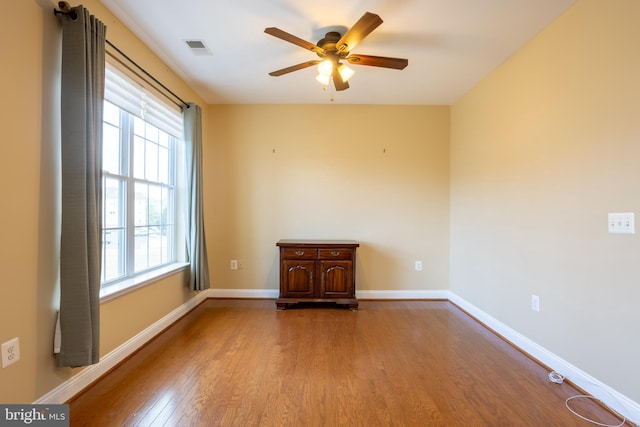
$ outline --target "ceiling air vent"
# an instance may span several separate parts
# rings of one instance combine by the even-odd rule
[[[212,55],[212,53],[206,45],[202,40],[185,40],[185,42],[192,52],[196,55]]]

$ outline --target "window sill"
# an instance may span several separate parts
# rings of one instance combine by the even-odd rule
[[[117,283],[111,285],[105,288],[100,290],[100,303],[105,302],[116,298],[151,284],[159,280],[184,270],[189,267],[189,263],[179,262],[150,271],[136,276],[132,278],[123,280]]]

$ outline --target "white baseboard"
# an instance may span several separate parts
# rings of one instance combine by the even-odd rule
[[[451,301],[517,347],[542,363],[561,374],[573,383],[601,401],[636,424],[640,423],[640,405],[522,335],[452,292],[444,290],[423,291],[417,290],[357,290],[357,297],[363,299],[391,300],[396,299],[442,299]],[[98,364],[89,366],[34,402],[34,404],[57,404],[65,402],[115,366],[207,298],[244,298],[249,299],[278,298],[278,289],[210,289],[199,293],[196,296],[103,357]]]
[[[207,298],[235,298],[258,299],[276,299],[279,294],[279,289],[207,289],[205,292]]]
[[[640,404],[619,393],[610,387],[529,339],[491,316],[452,292],[448,292],[450,301],[464,310],[495,332],[532,357],[553,370],[558,372],[568,380],[602,402],[606,405],[636,424],[640,426]]]
[[[361,290],[356,292],[356,297],[360,299],[385,300],[410,299],[418,299],[433,300],[440,299],[449,300],[449,292],[440,290]]]
[[[383,300],[414,299],[420,299],[431,300],[438,299],[449,300],[449,292],[440,290],[357,290],[356,297],[360,299]],[[205,291],[207,298],[236,298],[259,299],[277,299],[279,294],[279,289],[210,289]]]
[[[177,308],[124,343],[101,358],[98,363],[87,367],[32,403],[36,404],[62,404],[81,391],[133,353],[183,316],[207,298],[206,292],[200,292],[196,296]]]

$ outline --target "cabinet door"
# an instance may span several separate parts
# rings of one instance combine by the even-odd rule
[[[353,298],[353,263],[351,260],[335,261],[322,260],[320,263],[321,285],[321,297],[326,298]]]
[[[281,297],[295,298],[299,298],[303,297],[310,298],[314,296],[314,277],[315,261],[309,260],[282,260],[281,283]]]

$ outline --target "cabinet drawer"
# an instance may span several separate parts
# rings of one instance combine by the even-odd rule
[[[319,258],[325,260],[331,259],[340,260],[350,260],[352,257],[352,249],[336,248],[334,249],[319,249]]]
[[[286,259],[317,259],[317,249],[305,248],[284,248],[283,251],[283,257]]]

